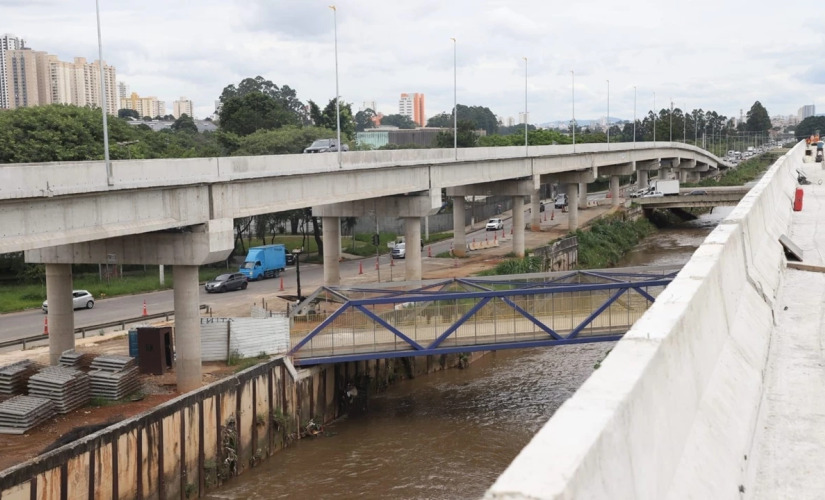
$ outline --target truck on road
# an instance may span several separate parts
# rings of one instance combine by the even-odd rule
[[[247,277],[249,281],[277,277],[286,268],[286,253],[284,244],[274,244],[262,246],[251,247],[246,258],[239,271]]]
[[[669,180],[655,179],[650,182],[650,187],[649,192],[659,192],[666,196],[678,196],[680,192],[679,180],[675,179]]]

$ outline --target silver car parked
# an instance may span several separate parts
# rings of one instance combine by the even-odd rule
[[[91,293],[85,290],[75,290],[72,292],[73,300],[73,309],[90,309],[94,307],[95,301]],[[48,311],[48,304],[46,300],[42,304],[42,311],[47,314]]]

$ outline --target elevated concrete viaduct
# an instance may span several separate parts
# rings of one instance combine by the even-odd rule
[[[69,263],[104,263],[111,254],[124,264],[161,264],[174,266],[177,329],[178,381],[182,391],[199,384],[199,350],[197,344],[197,265],[224,259],[233,247],[231,219],[309,207],[324,220],[324,238],[337,241],[340,216],[365,215],[377,209],[406,218],[407,280],[420,280],[420,218],[440,207],[441,189],[452,189],[457,225],[455,251],[463,250],[463,194],[478,190],[514,196],[514,253],[524,254],[522,202],[527,195],[538,208],[538,189],[546,181],[568,182],[570,201],[586,195],[586,184],[601,175],[613,177],[637,169],[640,183],[648,182],[642,172],[657,170],[661,158],[677,158],[710,167],[706,174],[726,166],[718,158],[694,146],[677,143],[640,143],[628,144],[588,144],[530,147],[528,156],[522,147],[461,149],[457,156],[449,149],[348,152],[339,166],[336,155],[288,155],[214,158],[112,161],[111,183],[103,161],[3,165],[0,192],[0,253],[26,251],[26,261],[46,263],[52,360],[74,345],[70,292],[72,288]],[[339,282],[337,245],[326,245],[325,282],[332,284]],[[571,203],[570,229],[578,227],[576,203]]]

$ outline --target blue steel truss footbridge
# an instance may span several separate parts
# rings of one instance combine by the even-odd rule
[[[321,287],[295,308],[291,316],[291,348],[289,354],[297,365],[309,365],[373,359],[508,349],[515,349],[618,340],[648,308],[680,269],[671,266],[572,271],[489,277],[457,278],[409,283],[372,284],[363,287],[353,286]]]

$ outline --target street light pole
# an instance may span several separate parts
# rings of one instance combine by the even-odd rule
[[[96,6],[97,28],[99,52],[99,65],[102,109],[103,136],[104,140],[104,153],[105,167],[107,179],[107,185],[113,186],[113,175],[109,152],[107,113],[106,87],[105,83],[102,50],[102,41],[99,10],[99,0],[96,0]]]
[[[653,141],[655,144],[656,140],[656,115],[657,115],[655,99],[656,94],[653,91]]]
[[[610,87],[609,82],[609,78],[607,81],[606,79],[607,85],[607,116],[606,120],[607,132],[607,148],[609,151],[610,139],[610,128],[609,107]]]
[[[686,110],[687,106],[685,104],[685,109],[683,113],[683,143],[687,144],[686,143],[686,118],[687,120]]]
[[[454,118],[454,145],[455,159],[458,160],[457,147],[457,47],[456,49],[457,43],[456,38],[450,38],[454,43],[454,106],[453,110]]]
[[[634,88],[634,105],[633,126],[633,139],[634,147],[635,149],[636,137],[636,123],[637,115],[636,117],[637,101],[637,89],[635,85]]]
[[[339,168],[342,168],[342,151],[341,134],[340,111],[340,96],[339,91],[338,68],[337,32],[337,9],[335,5],[332,5],[328,7],[331,8],[333,12],[334,22],[334,42],[335,64],[336,99],[336,109],[337,131],[337,155]]]
[[[527,61],[527,57],[523,57],[525,64],[525,101],[524,116],[524,120],[525,128],[524,126],[525,138],[525,155],[528,155],[528,129],[527,120],[528,122],[527,113],[527,96],[528,88],[527,84],[528,82],[527,78],[528,74]]]
[[[573,132],[572,136],[573,144],[573,152],[575,152],[575,147],[576,143],[575,136],[576,127],[575,114],[575,79],[574,70],[571,70],[571,87],[572,119],[572,128]]]
[[[672,142],[672,138],[673,120],[673,102],[671,97],[670,106],[670,125],[669,138],[669,142]]]

